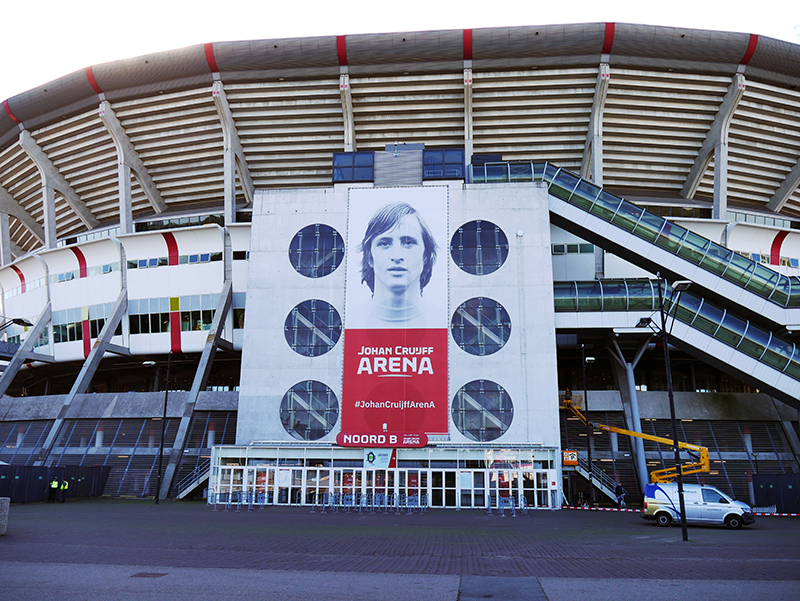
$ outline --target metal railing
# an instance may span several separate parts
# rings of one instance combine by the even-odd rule
[[[178,497],[185,491],[185,489],[209,472],[211,463],[210,459],[208,459],[199,464],[195,469],[180,480],[175,487]]]

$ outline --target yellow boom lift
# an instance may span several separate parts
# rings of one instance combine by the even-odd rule
[[[673,440],[588,421],[587,417],[568,399],[564,399],[564,406],[574,413],[581,422],[599,430],[621,434],[652,441],[671,446],[675,445]],[[706,447],[678,441],[678,447],[687,451],[690,456],[696,461],[681,465],[681,473],[685,475],[710,471],[709,453]],[[676,467],[650,471],[650,476],[653,483],[662,483],[671,482],[677,478],[678,474]]]

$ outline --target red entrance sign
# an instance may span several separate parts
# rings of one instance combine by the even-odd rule
[[[448,428],[447,411],[447,329],[356,329],[346,331],[342,404],[342,432],[353,436],[372,435],[382,436],[395,435],[405,437],[412,433],[421,439],[427,433],[446,433]],[[399,439],[397,444],[386,443],[386,446],[424,446],[424,444],[404,444]],[[362,443],[359,438],[359,443],[352,446],[384,446],[378,443]]]
[[[428,439],[424,433],[384,433],[380,434],[358,433],[352,433],[340,432],[337,436],[337,444],[346,447],[367,447],[386,448],[409,447],[423,447],[427,445]]]

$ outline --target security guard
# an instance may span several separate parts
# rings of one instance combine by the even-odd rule
[[[59,488],[59,482],[57,478],[53,477],[52,481],[51,481],[49,486],[47,503],[55,503],[56,499],[57,492]]]
[[[66,478],[65,477],[60,486],[61,492],[61,500],[60,498],[61,503],[64,503],[66,499],[67,492],[69,485],[69,484]]]

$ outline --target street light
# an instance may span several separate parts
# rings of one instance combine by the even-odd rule
[[[0,331],[4,330],[12,325],[17,325],[27,327],[31,327],[35,325],[28,320],[23,318],[5,318],[4,316],[0,316],[0,318],[7,320],[0,324]]]
[[[671,368],[668,339],[669,335],[666,329],[666,315],[662,290],[662,279],[660,273],[657,274],[658,282],[659,308],[661,323],[661,329],[659,333],[663,345],[671,420],[674,456],[674,463],[676,471],[682,534],[682,541],[688,541],[688,534],[686,518],[681,459],[678,443],[678,435]],[[678,301],[681,293],[691,286],[692,282],[687,280],[673,282],[672,293],[678,292]]]
[[[171,352],[168,356],[166,376],[166,380],[161,431],[158,461],[157,482],[157,486],[155,496],[155,504],[159,504],[160,494],[162,479],[163,455],[164,450],[165,434],[167,415],[167,408],[171,354]],[[155,361],[145,361],[142,365],[153,367],[155,372],[156,365]]]
[[[588,415],[588,399],[587,364],[591,364],[595,362],[595,357],[587,357],[585,354],[585,344],[581,343],[582,370],[584,393],[584,414],[587,415],[586,423],[587,445],[587,456],[589,468],[590,500],[591,506],[594,506],[596,499],[596,494],[593,481],[592,444],[592,427]]]

